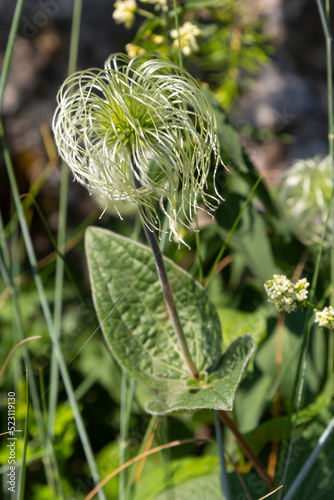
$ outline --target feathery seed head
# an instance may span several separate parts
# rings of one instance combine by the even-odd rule
[[[58,94],[58,105],[53,121],[53,129],[56,143],[61,156],[72,170],[76,179],[109,202],[130,201],[145,207],[148,215],[147,225],[151,228],[160,229],[160,222],[157,214],[155,201],[159,202],[161,210],[168,216],[170,233],[178,237],[177,224],[189,225],[202,199],[208,211],[214,210],[219,202],[219,194],[212,196],[205,193],[211,163],[214,158],[215,171],[221,163],[214,115],[211,107],[195,80],[184,70],[172,62],[153,56],[142,55],[132,59],[122,54],[116,54],[108,59],[103,70],[93,69],[76,73],[65,81]],[[133,174],[141,183],[139,190],[134,187]],[[166,213],[164,200],[169,200],[171,211]]]
[[[308,245],[320,243],[325,222],[327,218],[330,203],[332,188],[332,167],[330,155],[322,159],[318,157],[302,160],[298,160],[286,173],[283,178],[279,191],[279,202],[286,220],[292,231],[302,242]],[[326,247],[330,245],[331,238],[331,234],[333,230],[333,222],[330,218],[328,225],[325,242]]]

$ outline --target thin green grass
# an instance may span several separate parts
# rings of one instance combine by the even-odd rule
[[[213,278],[216,268],[220,261],[224,253],[233,234],[241,219],[244,212],[252,198],[259,184],[262,179],[262,176],[259,176],[246,200],[243,205],[224,243],[217,256],[208,276],[205,283],[206,289]]]
[[[73,413],[87,461],[94,483],[99,484],[99,475],[92,450],[81,414],[75,398],[74,392],[68,371],[67,366],[60,347],[58,338],[55,331],[50,309],[45,293],[43,282],[39,273],[37,262],[30,235],[24,214],[17,186],[12,164],[8,149],[4,139],[4,134],[2,122],[0,122],[0,139],[4,152],[5,161],[17,212],[19,216],[20,224],[28,256],[33,272],[35,284],[39,295],[42,309],[50,336],[56,353],[57,360],[65,387]],[[105,500],[104,492],[100,489],[99,494],[100,499]]]
[[[121,376],[121,391],[120,414],[120,425],[119,448],[119,466],[121,467],[126,461],[126,452],[128,444],[128,439],[130,418],[133,407],[134,398],[136,386],[136,380],[130,377],[124,369],[122,369]],[[119,500],[126,500],[126,471],[122,470],[119,475],[119,494],[118,496]]]
[[[4,228],[3,220],[2,215],[0,210],[0,249],[2,253],[4,259],[4,263],[8,270],[10,266],[10,256],[8,248],[6,242],[6,238]]]
[[[0,138],[3,149],[4,157],[13,197],[29,261],[32,268],[36,287],[40,298],[41,305],[56,357],[76,423],[92,477],[95,484],[99,484],[99,476],[93,453],[77,403],[75,399],[74,392],[66,364],[59,345],[58,333],[54,326],[51,313],[45,293],[43,283],[38,270],[37,260],[35,254],[17,186],[11,158],[5,140],[5,136],[2,121],[0,121]],[[23,2],[23,0],[19,0],[16,7],[5,54],[4,61],[0,83],[0,111],[2,106],[4,92],[11,64],[14,44],[20,18]],[[78,42],[81,7],[81,0],[76,0],[75,4],[74,15],[73,43],[70,60],[70,64],[74,66]],[[105,495],[101,489],[98,496],[101,500],[105,500]],[[68,191],[64,188],[63,199]],[[57,373],[52,382],[56,384]],[[63,280],[59,278],[59,283],[61,280],[61,291]],[[58,285],[58,289],[57,297],[59,297],[59,289],[60,285]],[[59,246],[62,249],[63,240]],[[63,221],[65,229],[65,219]],[[63,267],[63,263],[59,265]],[[62,210],[67,210],[62,207]]]
[[[69,170],[66,164],[62,161],[61,172],[61,180],[59,206],[58,221],[58,235],[57,244],[59,252],[63,253],[65,248],[66,236],[67,214],[67,205],[69,178]],[[54,313],[53,317],[55,333],[59,340],[61,336],[63,297],[64,272],[65,266],[64,259],[59,255],[56,261],[55,284],[55,292]],[[73,10],[73,17],[71,33],[70,50],[68,69],[68,76],[75,72],[77,63],[82,5],[82,0],[75,0]],[[51,357],[50,380],[49,409],[48,430],[53,437],[57,403],[58,391],[58,381],[59,375],[55,350],[53,350]]]
[[[7,45],[4,57],[3,64],[0,77],[0,115],[1,117],[5,89],[9,74],[12,59],[15,40],[17,34],[18,28],[21,18],[22,9],[24,0],[18,0],[16,5]]]
[[[287,439],[290,431],[290,423],[298,386],[299,385],[298,395],[296,405],[296,414],[289,446],[282,477],[283,484],[286,478],[296,432],[297,423],[299,410],[301,405],[304,386],[306,373],[308,348],[310,339],[310,329],[307,325],[312,311],[308,310],[305,320],[305,325],[303,335],[303,344],[299,360],[296,378],[292,395],[288,418],[288,424],[285,435]],[[332,194],[328,216],[323,232],[321,243],[317,258],[315,271],[312,283],[312,287],[310,293],[310,302],[313,302],[314,295],[320,267],[320,262],[326,233],[330,215],[332,210],[333,198]],[[329,35],[328,28],[325,21],[323,9],[321,2],[317,0],[318,5],[327,41]],[[289,490],[287,494],[290,499],[291,490],[294,490],[301,482],[302,470],[298,475],[293,486]],[[329,109],[329,116],[332,116],[332,99],[330,96],[328,101]],[[331,280],[333,283],[333,273],[334,266],[331,262]],[[332,141],[330,138],[330,153],[333,159]],[[331,135],[332,123],[332,118],[330,118],[330,130],[329,135]],[[330,50],[330,44],[327,43],[327,51]],[[280,491],[278,498],[282,497],[282,491]],[[331,73],[331,62],[330,64],[329,73]],[[332,90],[328,89],[330,95]]]
[[[120,414],[120,426],[119,449],[119,466],[122,466],[126,461],[126,451],[127,445],[126,441],[127,437],[127,378],[128,380],[127,373],[122,367],[121,382],[121,391]],[[119,489],[118,500],[125,500],[126,474],[125,469],[119,473]]]
[[[312,311],[309,307],[305,313],[303,332],[302,330],[302,344],[295,378],[292,393],[288,414],[288,418],[284,436],[284,442],[289,442],[288,450],[286,457],[285,454],[284,449],[282,449],[280,459],[284,466],[282,473],[277,481],[276,485],[284,484],[286,479],[296,433],[299,412],[302,400],[306,373],[308,348],[309,346],[311,329],[310,326],[310,320]],[[309,299],[311,303],[314,301],[315,292],[319,276],[321,259],[329,218],[329,214],[324,228],[320,245],[316,260],[315,268],[313,276]],[[290,441],[289,439],[292,422],[292,417],[295,410],[295,416]],[[278,491],[278,499],[282,498],[283,490]]]
[[[135,497],[136,486],[136,482],[135,480],[136,476],[140,463],[136,463],[131,469],[128,479],[126,489],[125,496],[126,500],[130,500]],[[138,454],[139,455],[143,454],[147,449],[150,439],[154,432],[155,427],[157,422],[157,416],[153,415],[151,417],[143,439],[141,445],[139,449]]]
[[[49,305],[45,293],[43,282],[39,273],[37,261],[19,194],[11,159],[5,140],[2,121],[0,121],[0,141],[3,148],[5,162],[10,183],[15,205],[19,219],[22,233],[28,257],[33,273],[36,287],[40,300],[42,309],[50,336],[51,340],[56,352],[57,360],[65,387],[77,426],[78,431],[93,480],[95,484],[99,484],[99,476],[95,460],[82,417],[74,395],[74,391],[72,385],[65,360],[63,356],[55,330]],[[99,490],[99,499],[105,500],[105,496],[102,490]]]
[[[324,226],[323,232],[319,249],[309,297],[309,301],[313,304],[315,291],[319,275],[321,258],[328,225],[334,206],[334,155],[333,116],[332,67],[332,52],[331,47],[332,43],[330,31],[330,11],[329,2],[326,0],[326,13],[321,0],[317,0],[318,9],[323,28],[326,41],[327,69],[329,132],[329,151],[333,165],[332,174],[333,185],[327,220]],[[283,459],[283,454],[281,457],[284,467],[280,483],[284,484],[287,476],[293,446],[295,439],[299,411],[301,406],[305,381],[307,365],[307,357],[310,340],[310,332],[309,321],[312,311],[308,309],[305,315],[304,327],[302,336],[303,342],[298,364],[288,416],[288,422],[285,433],[285,440],[288,440],[291,428],[292,413],[296,402],[296,410],[292,433],[289,444],[287,456]],[[291,499],[301,483],[305,478],[308,470],[308,466],[311,466],[317,455],[312,452],[304,467],[297,476],[293,484],[289,489],[284,498]],[[330,275],[332,284],[334,281],[334,241],[332,241]],[[333,361],[331,359],[332,354],[329,352],[329,367],[330,377],[332,377],[331,370]],[[278,499],[282,499],[283,489],[278,494]],[[334,293],[332,289],[331,298],[331,302],[333,305]],[[324,437],[325,442],[328,439],[330,431]],[[329,343],[329,351],[331,350],[331,343]]]
[[[48,164],[34,183],[30,188],[27,194],[22,201],[22,205],[25,213],[28,211],[35,201],[38,194],[54,170],[54,162],[51,162],[51,164]],[[14,211],[9,222],[5,228],[3,228],[4,233],[4,237],[10,238],[14,231],[17,227],[19,223],[16,211],[15,213]]]
[[[17,500],[24,500],[25,489],[26,469],[26,459],[28,442],[29,428],[29,420],[30,402],[29,393],[28,374],[28,370],[26,367],[26,384],[25,388],[26,394],[26,411],[24,433],[24,442],[22,454],[20,470],[18,483],[17,490]]]
[[[307,478],[307,476],[318,457],[318,456],[334,429],[334,417],[329,423],[324,431],[320,437],[317,444],[301,470],[290,487],[288,491],[284,497],[284,500],[291,500],[296,497],[295,495],[303,481]]]
[[[25,245],[53,348],[50,372],[50,386],[45,390],[42,377],[40,398],[33,377],[26,376],[26,399],[27,411],[24,438],[24,450],[20,472],[18,498],[22,499],[24,494],[26,467],[29,462],[26,456],[29,433],[28,424],[29,418],[29,391],[34,409],[40,438],[44,451],[43,461],[50,493],[56,498],[65,498],[54,450],[52,444],[58,401],[59,372],[62,376],[89,468],[95,484],[99,483],[98,470],[77,402],[98,378],[98,371],[85,379],[75,392],[73,388],[66,363],[60,347],[63,313],[64,273],[67,265],[64,260],[66,239],[68,186],[69,182],[68,167],[63,163],[60,192],[58,238],[54,245],[58,252],[56,265],[53,315],[47,301],[43,282],[38,267],[28,228],[26,209],[34,204],[27,199],[22,202],[19,196],[11,158],[6,144],[3,126],[0,119],[0,136],[16,209],[17,219],[19,221]],[[292,428],[292,433],[287,456],[283,461],[285,465],[279,485],[286,480],[292,450],[295,439],[299,412],[301,407],[305,383],[310,336],[310,321],[311,309],[305,315],[305,321],[301,339],[296,348],[296,353],[300,350],[297,370],[285,434],[285,439],[289,439]],[[10,225],[4,230],[0,213],[0,231],[3,235],[0,240],[0,270],[5,282],[10,290],[19,339],[24,339],[25,334],[19,300],[19,291],[15,283],[15,277],[19,274],[20,258],[19,253],[11,264],[5,233],[15,241],[16,218],[12,217]],[[136,381],[130,379],[122,370],[122,379],[120,413],[120,437],[119,444],[120,466],[126,462],[126,444],[128,437],[130,416],[132,412]],[[326,0],[326,11],[320,0],[317,1],[326,37],[328,66],[329,146],[333,161],[334,144],[331,83],[332,79],[329,0]],[[18,0],[16,7],[0,80],[0,111],[2,106],[4,92],[12,58],[15,36],[20,18],[23,0]],[[292,499],[314,463],[334,427],[333,419],[319,440],[318,444],[291,486],[285,496],[286,500]],[[75,71],[79,43],[82,0],[76,0],[74,6],[68,71],[69,75]],[[130,500],[135,496],[137,466],[127,473],[120,467],[119,484],[119,500]],[[225,500],[231,499],[228,483],[223,444],[219,419],[215,412],[215,425],[221,470],[222,488]],[[208,286],[236,228],[261,179],[259,176],[240,212],[211,269],[206,282]],[[265,407],[287,373],[295,356],[291,355],[272,387],[266,399]],[[320,269],[320,262],[328,220],[327,220],[313,278],[309,300],[313,300]],[[203,266],[199,234],[195,234],[199,280],[203,282]],[[156,425],[156,417],[152,417],[140,449],[139,455],[144,451]],[[177,0],[173,0],[175,21],[179,44],[178,52],[179,64],[183,66],[179,30]],[[331,332],[328,356],[328,375],[333,378],[333,332]],[[27,346],[23,346],[25,362],[28,368],[28,373],[32,373],[30,356]],[[334,282],[334,244],[332,250],[331,281]],[[169,457],[163,455],[167,481]],[[164,246],[168,234],[163,233],[160,246]],[[139,217],[134,231],[138,236],[140,229]],[[102,500],[106,498],[101,488],[97,494]],[[329,216],[334,208],[333,195]],[[334,303],[334,290],[330,302]],[[277,496],[281,499],[282,489]],[[165,432],[163,440],[168,439]],[[197,216],[195,222],[198,231]],[[166,217],[164,224],[169,223]]]
[[[44,450],[43,463],[49,488],[51,492],[54,487],[54,483],[53,478],[55,474],[57,475],[58,467],[52,443],[45,432],[44,425],[40,403],[40,397],[36,386],[34,376],[28,375],[33,373],[31,360],[27,346],[24,344],[22,345],[24,362],[27,367],[29,384],[31,397],[34,409],[34,413],[40,439]],[[16,324],[16,332],[21,342],[26,340],[18,294],[16,289],[4,264],[0,257],[0,271],[4,281],[11,290],[11,296]],[[62,486],[58,484],[58,490]]]

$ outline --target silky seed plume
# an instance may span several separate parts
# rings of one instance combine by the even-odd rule
[[[217,207],[221,199],[216,188],[214,196],[207,193],[207,183],[211,166],[214,161],[213,186],[217,169],[222,163],[219,152],[216,122],[212,108],[196,81],[183,69],[172,62],[153,56],[141,55],[131,59],[124,54],[115,54],[106,61],[104,69],[92,69],[76,73],[69,77],[60,88],[57,98],[58,104],[53,121],[54,136],[61,157],[71,168],[76,179],[92,192],[102,196],[107,203],[117,204],[117,210],[121,212],[118,201],[129,201],[145,207],[147,215],[145,222],[151,230],[162,230],[156,205],[158,201],[161,211],[169,218],[169,232],[181,241],[178,231],[179,224],[189,227],[195,212],[204,205],[206,211],[211,212]],[[133,175],[140,177],[140,189],[134,188]],[[170,204],[166,210],[166,199]]]

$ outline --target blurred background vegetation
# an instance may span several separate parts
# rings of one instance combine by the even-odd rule
[[[199,27],[196,50],[182,56],[185,68],[200,82],[216,110],[224,160],[229,170],[217,177],[218,190],[226,200],[216,213],[216,222],[200,218],[200,246],[204,272],[207,276],[260,171],[265,176],[253,204],[249,205],[219,265],[219,273],[207,289],[220,314],[225,339],[251,332],[260,349],[239,391],[233,416],[239,428],[272,475],[281,468],[278,444],[284,436],[301,341],[304,317],[301,311],[285,318],[284,326],[277,324],[274,311],[267,306],[262,283],[278,271],[291,277],[295,272],[312,279],[315,263],[315,246],[288,225],[289,214],[282,214],[276,189],[293,161],[328,154],[325,44],[315,1],[311,0],[252,0],[246,3],[238,0],[191,0],[178,3],[180,25],[189,22]],[[53,310],[61,170],[50,129],[58,88],[67,76],[73,5],[73,0],[24,0],[2,112],[8,146],[49,305]],[[115,212],[101,215],[102,207],[77,183],[69,183],[61,346],[102,478],[119,465],[121,372],[104,345],[92,304],[83,244],[84,229],[92,223],[141,240],[133,209],[122,224]],[[6,424],[7,391],[14,390],[17,395],[17,420],[22,426],[26,416],[24,366],[29,353],[34,378],[39,389],[44,426],[47,418],[50,374],[51,345],[20,230],[4,162],[0,157],[1,241],[7,241],[8,256],[2,243],[2,257],[10,261],[9,272],[18,295],[24,337],[42,336],[16,351],[1,381],[0,402],[4,428]],[[136,15],[131,28],[115,23],[113,0],[83,0],[77,68],[101,67],[108,54],[141,49],[179,60],[173,35],[174,17],[163,12],[159,18],[153,4],[139,4],[153,16]],[[330,417],[328,385],[332,375],[327,363],[329,337],[318,328],[310,341],[303,403],[298,422],[298,440],[286,481],[292,480]],[[133,499],[159,499],[164,489],[186,484],[188,496],[192,482],[203,476],[217,488],[218,462],[216,446],[190,444],[148,459]],[[82,498],[93,487],[64,387],[59,377],[59,393],[53,440],[53,447],[65,498]],[[43,463],[45,449],[33,409],[30,413],[26,499],[53,499],[47,477],[53,473],[52,465]],[[194,414],[160,418],[155,431],[156,444],[194,436],[214,436],[212,413],[202,410]],[[0,283],[0,366],[20,337],[12,290],[4,278]],[[142,406],[153,391],[138,384],[129,423],[127,458],[136,456],[150,421]],[[237,462],[253,498],[266,494],[266,486],[258,480],[230,431],[225,431],[230,471]],[[333,448],[328,441],[325,454],[313,470],[313,498],[331,499],[334,485],[332,474]],[[198,278],[198,261],[195,250],[177,249],[176,242],[167,242],[164,253]],[[0,48],[3,57],[16,4],[7,0],[0,5]],[[319,300],[328,287],[329,256],[324,252],[317,292]],[[233,498],[245,498],[236,473],[231,471]],[[106,486],[107,498],[118,498],[118,478]],[[5,443],[0,446],[1,473],[6,472],[7,451]],[[310,498],[307,483],[300,489],[299,499]],[[184,237],[193,246],[194,235],[190,230]],[[23,440],[18,441],[17,454],[23,450]],[[6,499],[6,484],[2,482],[2,495]],[[176,498],[186,498],[179,488]]]

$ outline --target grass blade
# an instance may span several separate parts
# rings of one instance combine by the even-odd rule
[[[3,62],[0,79],[0,115],[2,111],[3,100],[5,89],[9,74],[9,72],[12,60],[13,51],[15,40],[17,34],[18,28],[20,22],[22,9],[24,0],[18,0],[16,4],[15,10],[11,27],[8,40]]]
[[[30,406],[29,393],[28,374],[28,370],[26,366],[26,414],[24,434],[24,444],[22,454],[21,464],[18,484],[17,495],[18,500],[24,500],[25,487],[26,469],[26,455],[28,443],[29,421],[29,414]]]
[[[26,338],[22,340],[12,348],[7,357],[0,371],[0,382],[6,367],[8,364],[12,356],[17,348],[24,343],[35,339],[41,338],[41,336],[31,336],[33,337]],[[1,258],[0,256],[0,270],[2,266]]]
[[[17,323],[17,328],[16,328],[18,335],[21,340],[18,345],[22,345],[24,362],[28,369],[28,378],[31,397],[34,409],[34,412],[39,434],[44,451],[44,455],[42,458],[43,463],[49,488],[56,496],[56,492],[54,489],[54,477],[60,477],[57,463],[53,446],[45,431],[41,408],[40,405],[40,400],[34,378],[32,375],[33,371],[29,352],[26,345],[27,338],[25,336],[24,328],[17,290],[12,282],[6,267],[2,263],[0,270],[4,280],[8,287],[12,290],[11,295],[15,316]],[[59,482],[58,487],[58,491],[61,498],[65,498],[62,493],[61,483]],[[12,350],[9,355],[14,351]]]
[[[57,245],[61,253],[64,253],[66,238],[67,204],[69,177],[68,166],[62,161],[61,180],[59,207],[59,219]],[[62,317],[64,272],[65,266],[64,260],[58,255],[56,261],[55,286],[54,323],[55,334],[60,338]],[[68,76],[76,70],[81,18],[82,8],[82,0],[75,0],[73,10],[69,61],[68,66]],[[51,436],[53,435],[54,424],[54,420],[56,412],[58,389],[58,369],[55,351],[53,350],[51,359],[50,380],[49,408],[48,429]]]
[[[205,288],[207,288],[215,273],[216,268],[219,263],[224,252],[241,218],[244,212],[252,198],[257,187],[262,179],[262,176],[259,176],[244,204],[229,233],[215,261],[207,278],[204,280],[205,284]]]
[[[42,280],[38,270],[37,260],[21,202],[11,159],[5,140],[2,121],[0,119],[0,139],[3,149],[5,162],[15,204],[18,214],[21,228],[30,264],[33,271],[34,279],[40,300],[42,309],[50,336],[55,349],[58,364],[70,404],[72,408],[78,431],[94,483],[99,484],[99,476],[95,460],[82,417],[78,406],[65,360],[62,353],[54,326],[49,305],[46,297]],[[105,500],[104,494],[100,489],[99,496],[101,500]]]
[[[319,439],[316,446],[303,467],[295,479],[293,483],[285,495],[283,500],[291,500],[294,496],[302,482],[305,480],[308,474],[322,449],[334,428],[334,417],[328,425]]]

